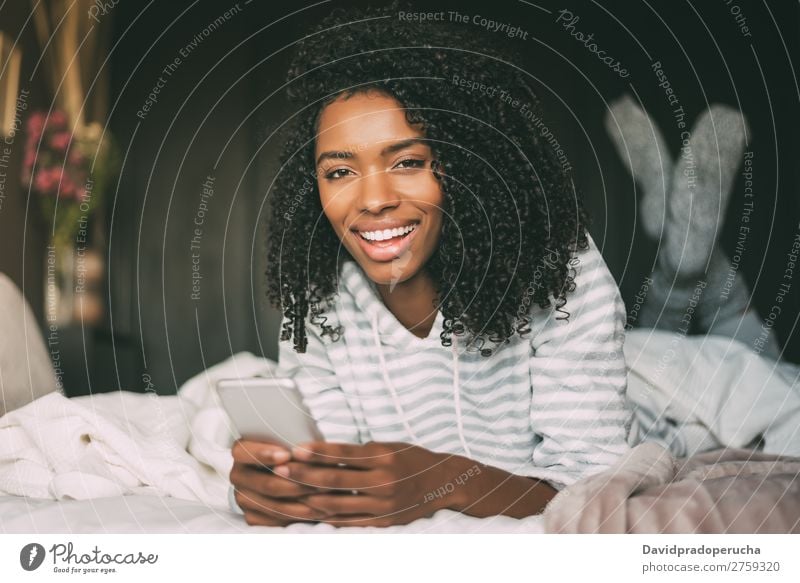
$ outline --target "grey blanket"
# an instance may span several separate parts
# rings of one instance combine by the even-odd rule
[[[660,445],[648,442],[635,447],[612,468],[576,483],[560,491],[544,510],[545,530],[549,533],[800,533],[800,458],[767,454],[745,449],[720,449],[684,458],[676,458]]]

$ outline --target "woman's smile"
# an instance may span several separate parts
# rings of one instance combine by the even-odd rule
[[[416,234],[419,222],[401,222],[390,220],[383,224],[378,223],[352,229],[351,231],[358,239],[358,243],[367,255],[374,261],[391,261],[400,257],[410,248]]]

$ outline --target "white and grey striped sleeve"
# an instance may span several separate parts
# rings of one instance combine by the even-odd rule
[[[276,375],[294,378],[303,397],[304,402],[318,426],[326,441],[354,443],[359,443],[358,428],[345,395],[336,376],[334,367],[328,356],[326,345],[321,338],[319,328],[306,319],[307,348],[305,353],[299,353],[294,350],[292,341],[279,341],[279,357]]]
[[[601,254],[590,237],[590,249],[578,250],[574,292],[568,293],[566,305],[562,309],[570,313],[568,320],[555,319],[565,315],[551,308],[545,312],[548,317],[541,330],[532,340],[533,355],[530,366],[532,397],[530,418],[532,430],[542,438],[533,451],[533,469],[527,474],[550,482],[555,488],[560,489],[582,478],[609,468],[630,448],[627,439],[633,416],[626,400],[627,376],[623,349],[626,313],[619,289]]]

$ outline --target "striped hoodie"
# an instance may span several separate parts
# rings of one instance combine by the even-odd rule
[[[579,479],[608,468],[629,449],[628,440],[633,415],[626,401],[626,368],[623,352],[625,307],[617,286],[591,235],[588,249],[575,253],[576,289],[567,295],[568,321],[553,305],[544,309],[533,303],[529,309],[533,317],[531,333],[524,338],[515,335],[489,358],[467,351],[455,336],[452,348],[440,345],[443,316],[439,311],[429,336],[421,339],[405,328],[385,306],[376,288],[352,259],[342,262],[338,290],[326,315],[331,326],[342,325],[344,331],[337,341],[321,336],[318,327],[306,321],[308,344],[306,353],[295,352],[290,341],[279,342],[278,375],[295,378],[311,413],[327,441],[358,443],[373,441],[413,443],[433,451],[461,455],[515,474],[543,479],[559,490]]]

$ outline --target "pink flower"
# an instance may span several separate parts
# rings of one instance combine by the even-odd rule
[[[63,112],[59,110],[54,110],[51,114],[47,123],[48,127],[54,129],[65,129],[67,122],[67,117]]]
[[[36,160],[36,152],[32,149],[27,149],[25,152],[23,164],[24,168],[29,172]]]
[[[40,111],[35,111],[28,117],[27,124],[27,136],[29,143],[33,143],[39,140],[45,124],[45,113]]]
[[[50,137],[49,141],[49,145],[54,149],[58,151],[64,152],[67,148],[70,143],[71,139],[71,134],[65,131],[61,131],[56,133]]]
[[[74,147],[69,150],[68,159],[69,163],[76,166],[81,166],[85,163],[85,159],[83,155],[78,148]]]
[[[76,186],[72,179],[67,175],[65,175],[62,180],[58,193],[59,198],[66,199],[71,199],[75,197],[77,190]]]
[[[55,194],[56,189],[61,180],[62,176],[61,168],[55,167],[41,169],[34,175],[34,189],[42,194],[49,195]]]

